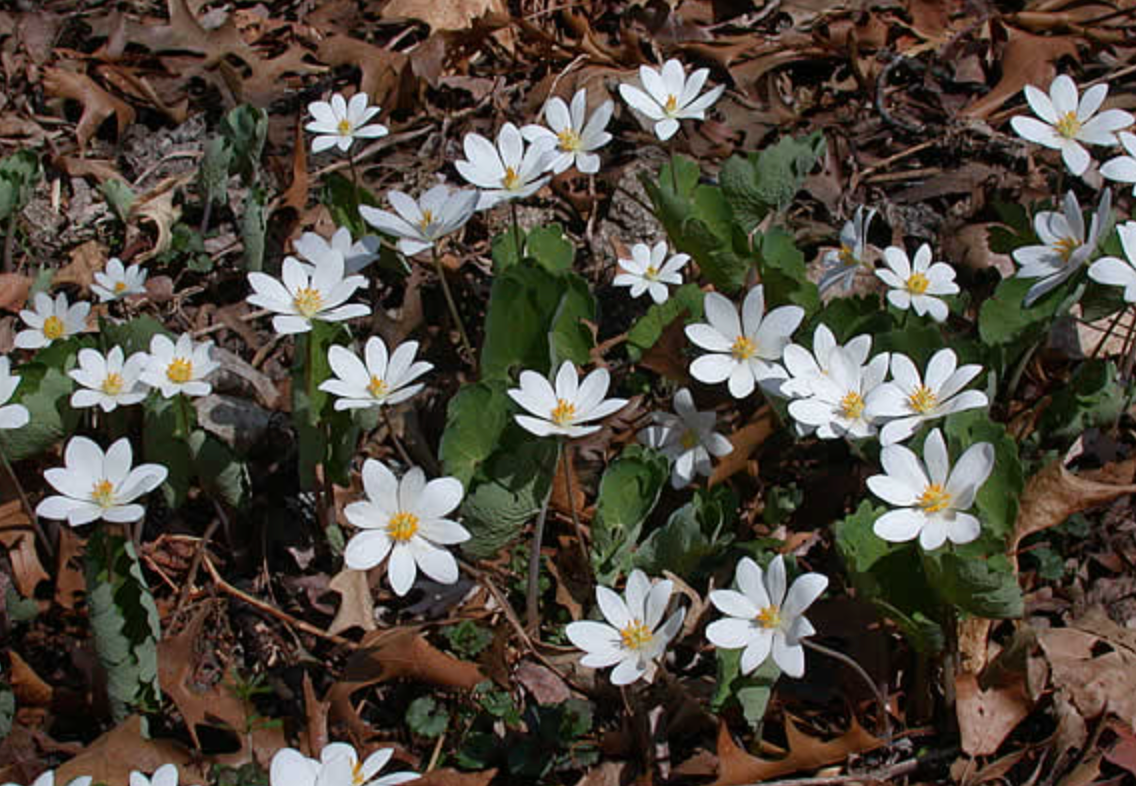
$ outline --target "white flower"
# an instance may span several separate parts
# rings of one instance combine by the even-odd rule
[[[82,386],[73,393],[70,399],[71,407],[78,408],[98,406],[105,412],[113,411],[117,406],[127,406],[142,402],[150,391],[139,379],[149,360],[145,352],[133,353],[129,359],[124,360],[124,353],[121,347],[115,346],[104,356],[98,351],[87,348],[80,349],[78,356],[79,367],[68,372],[69,376]]]
[[[642,88],[629,84],[621,84],[619,88],[621,96],[632,107],[647,116],[654,124],[654,132],[659,140],[666,141],[678,131],[681,119],[704,119],[706,110],[716,102],[724,90],[724,86],[717,86],[699,97],[699,93],[709,76],[709,70],[704,68],[696,70],[687,79],[682,64],[676,58],[665,61],[661,71],[644,65],[638,70]]]
[[[64,455],[64,467],[50,468],[44,472],[45,479],[60,494],[44,498],[36,508],[37,515],[50,519],[65,520],[73,527],[86,524],[101,518],[109,522],[126,523],[137,521],[145,515],[145,508],[134,500],[152,491],[165,481],[168,473],[166,467],[158,464],[144,464],[131,469],[133,458],[129,439],[122,438],[112,444],[105,454],[96,443],[86,437],[76,436],[68,442]]]
[[[11,374],[10,367],[10,360],[8,356],[0,356],[0,429],[12,429],[21,428],[30,421],[30,413],[24,405],[16,403],[12,404],[7,404],[19,385],[21,377]]]
[[[273,757],[270,767],[269,786],[394,786],[422,777],[417,773],[405,771],[376,778],[377,773],[389,762],[393,755],[393,748],[380,748],[361,762],[353,746],[346,743],[335,742],[327,745],[322,749],[319,760],[308,758],[295,749],[281,748]]]
[[[856,367],[861,366],[866,362],[871,349],[872,337],[866,334],[857,336],[842,346],[837,343],[830,329],[821,322],[814,331],[812,352],[797,344],[790,344],[784,348],[782,360],[790,378],[781,383],[779,391],[782,395],[790,397],[805,397],[813,395],[813,383],[828,376],[831,370],[831,361],[834,351],[841,349],[845,351],[847,360]]]
[[[39,775],[32,783],[31,786],[54,786],[55,782],[55,770],[47,770]],[[69,781],[67,786],[91,786],[93,779],[91,776],[78,776]],[[20,784],[14,783],[7,783],[2,786],[20,786]]]
[[[618,263],[621,270],[613,279],[613,286],[629,286],[631,298],[639,298],[644,292],[648,292],[655,303],[662,304],[668,299],[669,293],[667,285],[682,285],[682,276],[680,271],[691,258],[686,254],[678,253],[666,259],[668,248],[666,240],[657,242],[652,249],[643,243],[636,243],[631,250],[631,259],[619,258]]]
[[[777,554],[764,573],[755,561],[745,556],[737,564],[735,580],[739,590],[713,590],[709,597],[714,606],[728,616],[710,624],[706,630],[707,639],[717,647],[724,649],[743,649],[740,665],[741,674],[749,674],[758,668],[772,652],[774,663],[787,675],[798,678],[805,673],[805,658],[801,640],[815,634],[815,629],[802,614],[828,587],[828,578],[818,573],[805,573],[798,577],[787,590],[786,573],[783,557]]]
[[[600,158],[593,151],[607,144],[613,136],[605,130],[614,110],[614,103],[609,100],[600,105],[585,122],[587,104],[586,89],[582,88],[575,93],[570,107],[559,97],[552,97],[545,106],[544,117],[551,129],[535,124],[527,125],[521,129],[522,135],[530,142],[544,141],[556,154],[547,160],[546,168],[559,175],[574,164],[579,172],[589,174],[599,172]]]
[[[940,430],[936,428],[928,436],[923,447],[925,464],[909,449],[901,445],[888,445],[881,452],[881,464],[886,474],[870,476],[866,482],[873,493],[897,509],[889,511],[875,521],[873,529],[877,537],[890,542],[906,542],[918,537],[922,548],[928,551],[939,548],[947,539],[956,544],[970,543],[980,535],[981,524],[977,518],[965,512],[973,505],[977,493],[992,472],[995,460],[995,450],[989,442],[972,444],[962,455],[952,471],[946,445]]]
[[[326,257],[329,251],[336,251],[343,255],[346,273],[356,273],[368,265],[378,257],[380,242],[378,236],[366,235],[357,242],[353,242],[350,230],[346,227],[339,227],[331,237],[330,242],[315,232],[304,232],[293,244],[294,251],[303,258],[313,263]]]
[[[576,369],[572,361],[564,361],[556,374],[554,387],[542,374],[529,370],[522,371],[519,378],[519,387],[506,391],[512,399],[535,417],[528,415],[515,415],[516,422],[530,432],[540,437],[554,435],[572,438],[581,437],[599,430],[601,425],[582,425],[591,421],[603,419],[627,405],[626,399],[605,399],[610,382],[608,370],[601,368],[594,369],[580,383]]]
[[[613,685],[628,685],[642,678],[652,681],[658,666],[657,662],[672,639],[678,634],[685,616],[685,609],[680,608],[661,624],[673,590],[673,582],[664,579],[653,584],[643,571],[636,569],[629,575],[624,597],[606,587],[596,586],[597,601],[606,623],[595,621],[577,621],[566,626],[566,635],[573,644],[586,653],[580,662],[581,666],[597,669],[615,665],[610,678]]]
[[[883,427],[880,436],[881,444],[886,445],[904,441],[912,435],[921,423],[947,416],[953,413],[986,406],[988,402],[986,394],[975,390],[962,391],[983,369],[974,363],[957,368],[957,357],[953,350],[945,348],[936,352],[929,361],[924,381],[911,359],[897,351],[891,355],[892,380],[875,388],[867,398],[864,417],[870,422],[883,418],[893,419]]]
[[[163,397],[169,398],[180,393],[189,396],[206,396],[212,391],[211,384],[203,380],[220,365],[211,358],[212,340],[195,344],[189,333],[184,333],[178,339],[176,344],[165,335],[159,334],[152,337],[148,362],[140,377],[142,382],[161,391]]]
[[[954,282],[955,274],[953,267],[946,263],[932,263],[932,253],[929,244],[923,244],[917,251],[913,261],[909,261],[907,254],[902,248],[888,247],[884,252],[885,268],[876,269],[875,274],[891,288],[887,295],[888,301],[898,309],[905,310],[912,308],[919,317],[928,314],[937,322],[944,322],[948,315],[948,306],[937,296],[957,294],[960,290],[958,285]]]
[[[329,102],[318,101],[309,104],[308,110],[314,119],[305,126],[306,130],[316,134],[312,144],[312,153],[318,153],[336,146],[344,153],[349,149],[355,138],[380,138],[388,134],[388,129],[381,124],[376,123],[368,125],[367,122],[381,110],[376,106],[368,106],[369,100],[366,93],[358,92],[348,102],[338,93],[332,95]]]
[[[830,354],[830,368],[827,375],[813,379],[811,383],[811,396],[793,401],[788,405],[789,414],[808,430],[815,428],[817,436],[823,439],[848,438],[856,441],[876,434],[876,426],[866,415],[866,400],[883,381],[888,371],[889,361],[888,352],[876,356],[866,365],[859,364],[847,349],[838,348]]]
[[[700,411],[696,409],[690,391],[684,387],[675,394],[673,403],[676,414],[657,412],[652,414],[653,424],[639,433],[639,442],[659,450],[673,463],[671,481],[673,488],[678,489],[687,486],[697,475],[710,476],[712,471],[711,456],[722,457],[732,452],[733,447],[727,438],[715,431],[716,416],[713,411]]]
[[[362,477],[366,500],[352,503],[345,507],[344,515],[352,525],[364,531],[355,535],[346,546],[344,556],[347,567],[354,570],[369,570],[390,556],[387,572],[394,592],[401,596],[409,591],[416,577],[416,566],[432,579],[443,584],[452,584],[458,580],[458,566],[453,556],[443,547],[464,542],[470,538],[470,533],[458,523],[444,517],[459,506],[464,493],[461,482],[449,476],[427,482],[422,468],[412,467],[400,481],[379,461],[369,458],[363,465]]]
[[[1111,190],[1104,189],[1098,207],[1091,220],[1089,232],[1086,237],[1081,208],[1074,192],[1070,190],[1064,199],[1064,212],[1044,211],[1037,213],[1034,222],[1035,231],[1044,245],[1026,246],[1013,250],[1012,257],[1021,266],[1015,275],[1020,278],[1036,278],[1040,280],[1027,291],[1023,304],[1027,307],[1073,275],[1095,251],[1101,235],[1111,220]]]
[[[1120,143],[1127,154],[1115,157],[1101,165],[1100,172],[1105,178],[1122,183],[1136,184],[1136,135],[1122,130],[1117,136]],[[1132,193],[1136,194],[1136,185],[1134,185]]]
[[[21,319],[30,329],[19,332],[15,339],[15,346],[24,349],[38,349],[51,345],[55,340],[67,338],[85,329],[90,307],[89,303],[79,302],[69,306],[65,293],[59,293],[53,301],[47,294],[40,292],[34,296],[35,310],[22,309],[19,315]]]
[[[732,303],[724,296],[715,292],[707,293],[704,300],[704,312],[707,322],[688,325],[685,329],[687,337],[696,345],[711,352],[694,360],[689,369],[692,376],[701,382],[713,384],[728,380],[729,393],[739,399],[751,394],[757,382],[786,378],[787,373],[778,363],[792,335],[804,317],[803,309],[796,306],[782,306],[765,315],[763,287],[759,285],[751,289],[743,301],[741,319]]]
[[[432,247],[441,238],[458,230],[468,221],[478,207],[479,195],[475,190],[451,190],[446,184],[439,184],[426,191],[417,202],[407,194],[397,191],[388,191],[388,200],[396,212],[385,211],[366,205],[360,206],[360,214],[370,225],[385,233],[399,238],[398,247],[404,255],[411,256]]]
[[[344,257],[338,250],[328,249],[314,259],[312,265],[305,265],[293,257],[286,257],[282,266],[282,282],[268,275],[258,272],[248,273],[248,280],[255,292],[246,299],[249,304],[278,313],[273,319],[273,327],[279,334],[291,334],[311,331],[311,321],[339,322],[371,314],[370,308],[363,304],[345,304],[358,288],[365,286],[366,280],[362,275],[345,275]]]
[[[1026,100],[1040,120],[1022,114],[1011,119],[1011,126],[1023,138],[1051,149],[1060,150],[1065,164],[1073,175],[1081,176],[1089,166],[1092,157],[1081,143],[1112,146],[1118,142],[1114,133],[1133,124],[1133,115],[1114,108],[1097,114],[1108,92],[1108,85],[1102,84],[1090,88],[1080,97],[1075,83],[1069,76],[1063,74],[1053,79],[1048,94],[1031,85],[1025,87]]]
[[[505,123],[498,133],[496,145],[477,133],[467,133],[463,141],[463,147],[467,160],[460,160],[455,163],[458,172],[469,182],[481,190],[477,209],[484,210],[504,201],[528,197],[545,185],[551,177],[544,174],[547,170],[547,162],[552,152],[550,144],[543,139],[526,146],[521,132],[511,123]]]
[[[867,258],[867,239],[871,222],[876,213],[876,209],[867,209],[863,206],[858,206],[852,220],[846,222],[840,234],[841,247],[825,253],[822,261],[825,269],[818,284],[819,290],[822,295],[831,288],[838,286],[846,293],[851,289],[856,275],[861,270],[872,271]]]
[[[131,771],[129,779],[129,786],[178,786],[179,776],[179,771],[176,765],[169,763],[161,766],[153,772],[152,777],[147,778],[144,774],[138,771]]]
[[[90,286],[91,291],[97,295],[102,303],[117,300],[128,296],[146,293],[145,284],[147,273],[139,264],[133,264],[125,268],[121,260],[116,257],[111,257],[107,262],[104,271],[100,271],[93,274],[94,282]]]
[[[1090,266],[1088,274],[1091,279],[1105,285],[1124,287],[1124,299],[1128,302],[1136,302],[1136,221],[1129,221],[1117,228],[1126,260],[1115,257],[1105,257],[1097,260]]]
[[[385,343],[376,335],[367,340],[364,350],[365,362],[349,349],[339,345],[332,345],[328,351],[328,361],[336,377],[322,382],[318,388],[338,397],[334,406],[337,411],[397,404],[414,396],[425,386],[421,383],[414,384],[417,379],[432,369],[433,365],[427,362],[414,360],[419,342],[410,341],[400,344],[389,357]]]

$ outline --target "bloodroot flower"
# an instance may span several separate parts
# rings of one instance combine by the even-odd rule
[[[614,103],[610,100],[603,103],[586,120],[587,90],[582,88],[575,93],[570,107],[559,97],[552,97],[545,107],[544,118],[550,128],[534,124],[527,125],[521,129],[522,135],[530,142],[544,141],[556,154],[550,155],[546,165],[553,173],[560,174],[574,164],[579,172],[592,175],[600,170],[600,158],[594,151],[607,144],[613,136],[604,130],[614,111]]]
[[[906,542],[918,537],[922,548],[927,551],[937,549],[947,540],[958,545],[968,543],[979,537],[981,525],[977,518],[965,512],[973,505],[978,491],[991,474],[996,458],[992,444],[983,442],[970,445],[952,470],[946,445],[940,429],[935,429],[928,436],[923,447],[925,463],[920,461],[911,450],[901,445],[885,446],[881,452],[881,463],[886,474],[869,477],[866,484],[873,493],[895,508],[876,520],[873,529],[877,536],[889,542]]]
[[[736,583],[740,591],[730,590],[715,590],[710,593],[711,604],[728,616],[710,624],[705,631],[708,640],[721,649],[743,649],[740,667],[742,674],[749,674],[758,668],[772,652],[774,661],[784,674],[797,678],[805,673],[805,658],[801,640],[815,634],[815,629],[802,614],[827,588],[828,578],[818,573],[807,573],[798,577],[786,592],[786,573],[783,557],[777,554],[765,572],[749,557],[742,558],[736,567]]]
[[[73,528],[101,519],[111,522],[126,523],[137,521],[145,515],[145,508],[133,501],[153,490],[167,480],[167,468],[158,464],[144,464],[132,469],[132,450],[128,438],[122,438],[112,444],[105,454],[92,440],[77,435],[69,441],[64,453],[64,467],[45,470],[44,478],[60,494],[45,498],[36,508],[37,515],[50,519],[66,520]]]
[[[157,334],[151,340],[148,363],[140,378],[143,383],[160,390],[164,398],[170,398],[180,393],[189,396],[208,396],[212,389],[211,384],[203,380],[220,365],[211,358],[212,341],[195,343],[189,334],[185,333],[178,338],[176,344],[165,335]]]
[[[416,201],[404,192],[388,191],[388,200],[396,212],[383,211],[367,205],[359,206],[360,213],[366,222],[380,231],[398,238],[398,248],[407,257],[431,248],[443,237],[456,231],[466,224],[475,212],[480,196],[476,190],[451,190],[446,184],[439,184],[429,189]]]
[[[1088,274],[1090,278],[1102,284],[1124,288],[1124,298],[1126,302],[1136,302],[1136,221],[1129,221],[1117,228],[1125,259],[1110,256],[1099,259],[1091,265]]]
[[[283,748],[274,755],[270,767],[270,786],[393,786],[419,779],[422,775],[409,771],[399,772],[380,777],[375,777],[393,756],[393,748],[381,748],[362,761],[353,747],[347,743],[335,742],[323,746],[319,760],[306,757],[295,749]]]
[[[451,477],[438,478],[427,482],[422,468],[412,467],[400,481],[379,461],[369,458],[363,465],[362,477],[366,500],[348,504],[343,512],[349,523],[363,531],[353,536],[345,548],[344,556],[347,567],[354,570],[367,570],[390,558],[387,570],[393,591],[402,597],[411,589],[419,568],[433,580],[445,584],[455,583],[459,575],[456,559],[443,547],[465,542],[472,536],[458,523],[444,517],[458,507],[464,494],[461,481]]]
[[[143,352],[133,353],[129,359],[125,359],[122,347],[115,346],[104,356],[98,351],[87,348],[81,349],[78,354],[79,367],[68,372],[69,376],[82,386],[72,394],[70,401],[72,407],[79,408],[98,406],[105,412],[111,412],[119,406],[127,406],[139,403],[147,397],[149,390],[140,378],[150,358]]]
[[[55,786],[55,774],[54,770],[47,770],[39,775],[32,783],[31,786]],[[93,779],[91,776],[78,776],[69,781],[67,786],[91,786]],[[20,786],[20,784],[14,783],[7,783],[2,786]]]
[[[636,299],[646,291],[657,305],[665,303],[669,296],[668,285],[682,285],[682,276],[680,272],[690,258],[687,254],[679,253],[667,258],[668,247],[666,241],[660,241],[650,248],[645,243],[636,243],[631,250],[631,259],[618,259],[620,271],[613,279],[612,286],[625,286],[630,288],[630,296]]]
[[[15,346],[24,349],[39,349],[48,346],[57,340],[67,338],[84,330],[91,305],[85,302],[79,302],[69,306],[66,294],[59,293],[53,301],[46,293],[39,292],[34,297],[35,310],[21,310],[20,319],[31,328],[16,334]]]
[[[652,414],[653,424],[642,431],[639,435],[640,442],[658,450],[673,462],[671,480],[673,488],[678,489],[689,485],[696,475],[710,476],[712,471],[711,456],[722,457],[732,452],[733,446],[727,438],[715,431],[716,416],[713,411],[698,411],[688,388],[681,388],[674,396],[675,414],[658,412]]]
[[[328,349],[328,360],[335,377],[320,384],[319,389],[337,396],[334,407],[337,411],[397,404],[411,398],[425,386],[414,381],[433,368],[431,363],[414,360],[419,342],[411,341],[401,343],[389,357],[386,346],[380,337],[374,336],[366,342],[363,361],[352,351],[342,346],[334,345]]]
[[[871,222],[877,211],[860,206],[856,210],[852,220],[846,222],[840,234],[841,248],[827,252],[823,257],[824,271],[818,285],[821,295],[833,287],[840,287],[843,292],[848,292],[851,288],[858,272],[862,270],[871,272],[872,268],[867,258],[867,238]]]
[[[511,398],[532,415],[515,415],[516,422],[531,433],[541,437],[553,435],[571,438],[581,437],[599,431],[600,425],[583,425],[604,418],[623,408],[628,402],[624,399],[605,399],[610,381],[608,370],[601,368],[595,369],[580,382],[574,363],[564,360],[557,373],[554,387],[542,374],[529,370],[522,371],[519,378],[520,387],[506,391]]]
[[[1101,165],[1101,173],[1106,179],[1128,184],[1136,184],[1136,134],[1124,131],[1117,134],[1118,139],[1126,154],[1111,159]],[[1132,193],[1136,194],[1136,185],[1134,185]]]
[[[724,90],[724,86],[718,86],[699,96],[709,74],[709,70],[704,68],[696,70],[687,79],[682,63],[675,58],[665,62],[660,71],[643,64],[638,71],[642,88],[629,84],[621,84],[619,88],[621,96],[633,108],[639,111],[654,123],[654,132],[659,140],[667,141],[680,129],[680,119],[705,119],[705,113],[718,99]]]
[[[12,429],[21,428],[29,422],[30,414],[27,408],[21,404],[7,404],[18,387],[21,377],[12,375],[10,369],[10,359],[6,356],[0,356],[0,429]]]
[[[176,765],[169,763],[157,768],[149,779],[142,772],[136,771],[131,772],[129,780],[129,786],[178,786],[179,772]]]
[[[597,602],[606,622],[580,621],[570,623],[566,628],[566,635],[574,645],[586,653],[580,662],[582,666],[597,669],[615,665],[611,677],[612,684],[623,686],[643,678],[651,682],[668,644],[680,631],[685,615],[685,609],[679,609],[662,623],[673,589],[673,581],[664,580],[653,583],[641,570],[634,570],[628,578],[624,597],[606,587],[596,586]]]
[[[874,273],[890,287],[887,297],[889,302],[898,309],[903,310],[910,308],[919,316],[929,314],[935,322],[944,322],[948,315],[948,306],[938,297],[957,294],[961,289],[954,281],[955,271],[949,264],[940,262],[932,264],[932,253],[929,244],[923,244],[917,251],[913,260],[909,261],[906,251],[897,247],[888,247],[884,252],[885,268],[876,269]]]
[[[1022,246],[1012,252],[1013,259],[1021,266],[1015,275],[1020,278],[1034,278],[1039,280],[1028,290],[1023,303],[1027,307],[1075,274],[1093,254],[1104,231],[1111,221],[1111,194],[1109,189],[1104,189],[1097,208],[1092,217],[1087,236],[1080,205],[1073,191],[1069,191],[1064,199],[1063,211],[1041,211],[1035,216],[1034,228],[1043,245]]]
[[[498,133],[496,145],[476,133],[468,133],[462,141],[466,159],[455,162],[456,169],[467,181],[482,191],[477,206],[479,210],[488,209],[501,202],[531,196],[551,179],[545,173],[553,148],[547,140],[538,140],[526,146],[521,132],[511,123],[505,123]]]
[[[369,100],[366,93],[358,92],[348,101],[338,93],[332,95],[329,102],[318,101],[309,104],[308,110],[314,119],[305,126],[305,130],[316,134],[312,144],[312,153],[318,153],[337,146],[341,152],[346,152],[356,138],[380,138],[388,134],[388,128],[381,124],[367,124],[381,109],[376,106],[368,106]]]
[[[94,282],[90,287],[91,291],[97,295],[101,302],[108,302],[124,298],[131,295],[146,294],[145,281],[148,273],[136,263],[124,268],[123,263],[116,257],[111,257],[108,261],[104,270],[93,274]]]
[[[249,304],[278,313],[273,319],[273,327],[279,334],[291,334],[309,332],[313,321],[338,322],[369,315],[371,311],[367,305],[345,303],[356,291],[367,283],[362,275],[345,275],[345,257],[337,250],[330,248],[313,260],[313,265],[305,265],[293,257],[286,257],[282,266],[282,282],[264,273],[254,272],[248,274],[248,280],[255,292],[246,299]]]
[[[328,241],[315,232],[305,232],[293,242],[294,251],[305,259],[313,263],[324,258],[330,251],[336,251],[344,257],[345,273],[356,273],[364,268],[378,257],[380,241],[376,235],[367,235],[354,243],[350,231],[347,227],[339,227]]]

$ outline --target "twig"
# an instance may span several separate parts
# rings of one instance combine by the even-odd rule
[[[389,413],[389,408],[384,405],[381,409],[382,416],[390,434],[391,440],[395,447],[401,461],[409,468],[415,466],[415,462],[411,458],[395,431],[394,425]]]
[[[446,302],[459,333],[462,346],[467,356],[468,361],[472,364],[476,364],[476,356],[469,339],[447,280],[443,266],[435,244],[431,246],[432,256],[436,271],[439,278]]]
[[[7,457],[6,452],[0,449],[0,461],[15,487],[22,506],[30,522],[36,536],[48,555],[54,560],[55,549],[40,524],[35,510],[32,506],[20,481]]]
[[[531,631],[536,631],[539,638],[539,587],[540,557],[543,534],[553,487],[551,480],[535,524],[529,560],[526,594],[526,626]],[[557,462],[559,459],[560,448],[558,444],[557,455]],[[552,471],[555,472],[555,464]]]
[[[174,613],[175,617],[180,614],[189,599],[208,544],[225,517],[224,512],[219,502],[214,498],[213,502],[218,515],[210,523],[198,543],[186,577],[181,589]],[[230,530],[226,522],[226,531]]]
[[[581,525],[579,521],[575,505],[571,463],[572,459],[572,449],[570,443],[565,443],[562,452],[563,473],[571,518],[584,569],[587,573],[589,585],[593,583],[593,574],[590,557]]]
[[[862,680],[871,690],[878,704],[882,722],[884,726],[884,738],[890,740],[892,733],[886,697],[879,687],[867,672],[859,663],[849,656],[836,650],[821,645],[805,637],[801,642],[804,646],[838,661],[853,669]]]
[[[850,783],[891,783],[902,777],[916,772],[925,763],[921,759],[909,759],[872,772],[866,772],[855,774],[809,777],[794,779],[766,780],[758,783],[744,784],[744,786],[837,786]]]
[[[887,95],[886,91],[891,73],[901,64],[911,65],[906,57],[901,54],[894,54],[888,63],[881,71],[876,81],[876,90],[875,103],[882,119],[888,124],[909,132],[918,133],[923,132],[924,126],[915,124],[891,114],[887,107]]]
[[[1091,354],[1089,359],[1095,359],[1101,352],[1115,329],[1128,309],[1121,309],[1109,324],[1107,329]],[[1093,323],[1081,322],[1089,328],[1100,330]]]

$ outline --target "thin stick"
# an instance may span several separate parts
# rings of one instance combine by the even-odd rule
[[[462,345],[469,362],[474,363],[475,354],[462,321],[446,277],[444,268],[435,244],[431,248],[434,265],[452,318],[459,332]],[[517,231],[515,226],[513,231]]]
[[[523,247],[517,209],[516,200],[511,200],[510,204],[516,250],[517,258],[519,264],[523,259]]]
[[[225,517],[224,512],[219,502],[214,498],[213,502],[218,515],[210,523],[198,543],[185,580],[181,589],[174,613],[175,618],[182,611],[189,599],[208,544]]]
[[[530,552],[526,593],[526,627],[531,631],[536,631],[539,638],[539,581],[541,545],[553,486],[550,482],[535,525]],[[557,456],[559,462],[560,446],[558,442]]]
[[[891,734],[890,720],[888,714],[886,697],[872,678],[860,664],[847,655],[819,644],[805,637],[801,642],[804,646],[838,661],[853,669],[862,680],[871,690],[878,704],[884,726],[885,738],[890,738]]]
[[[1111,336],[1113,331],[1117,326],[1119,322],[1128,309],[1121,309],[1109,324],[1105,333],[1091,354],[1089,359],[1095,359],[1100,353]],[[1083,323],[1091,327],[1091,323]]]
[[[571,464],[572,458],[572,448],[570,443],[564,442],[562,446],[562,456],[561,460],[571,518],[574,529],[584,568],[587,572],[589,583],[592,583],[592,569],[589,553],[582,528],[580,524],[575,506]]]
[[[395,431],[393,422],[389,414],[389,410],[387,406],[382,406],[381,409],[382,416],[390,434],[392,442],[400,458],[407,467],[412,467],[416,465],[405,448]]]
[[[55,549],[39,523],[37,514],[32,506],[20,481],[7,457],[6,452],[0,449],[0,459],[4,468],[16,489],[20,501],[38,539],[48,555],[54,559]]]

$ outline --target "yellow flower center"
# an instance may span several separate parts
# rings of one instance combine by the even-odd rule
[[[933,410],[937,404],[937,396],[933,391],[924,385],[921,385],[912,393],[908,397],[909,406],[915,411],[921,413],[927,413]]]
[[[116,281],[113,287],[113,291],[117,294],[123,293],[127,288],[127,284],[123,281]]]
[[[840,411],[843,416],[850,420],[855,420],[862,416],[865,406],[865,402],[862,396],[856,391],[849,391],[842,399],[840,403]]]
[[[560,149],[569,152],[573,152],[579,150],[581,145],[581,139],[578,133],[573,128],[567,128],[558,134],[558,140]]]
[[[371,376],[367,389],[372,397],[378,399],[383,397],[389,392],[389,387],[387,383],[377,376]]]
[[[190,381],[193,376],[193,364],[191,359],[178,357],[172,360],[168,365],[166,375],[169,380],[176,384],[184,384]]]
[[[576,416],[576,409],[574,404],[564,399],[558,399],[556,407],[552,410],[550,418],[552,422],[560,426],[565,426],[570,424]]]
[[[667,96],[667,98],[664,104],[664,111],[669,114],[675,112],[677,108],[677,97],[672,94]]]
[[[1059,118],[1055,126],[1058,134],[1067,139],[1075,139],[1081,130],[1082,125],[1075,112],[1069,111]]]
[[[917,501],[917,505],[927,513],[934,513],[942,511],[949,507],[951,500],[951,495],[945,491],[942,485],[935,483],[928,485],[920,496]]]
[[[434,218],[432,211],[428,210],[422,211],[422,216],[418,224],[418,228],[424,233],[433,222]]]
[[[642,649],[651,643],[653,639],[653,635],[650,629],[641,621],[637,619],[632,619],[620,632],[621,641],[622,645],[625,649],[636,650]]]
[[[1060,256],[1063,263],[1067,263],[1080,244],[1075,237],[1068,236],[1060,239],[1054,244],[1054,248]]]
[[[53,341],[64,336],[66,330],[64,322],[59,318],[55,316],[51,316],[45,320],[42,328],[42,332],[47,339]]]
[[[694,429],[687,429],[680,438],[680,445],[686,450],[690,450],[696,447],[699,443],[699,439],[698,435]]]
[[[859,261],[855,255],[854,250],[848,244],[842,244],[839,253],[839,259],[841,263],[848,267],[853,267],[858,265]]]
[[[757,352],[757,346],[756,342],[743,335],[739,335],[736,339],[731,348],[731,355],[738,360],[747,360],[753,357]]]
[[[408,512],[399,512],[390,518],[387,527],[388,536],[396,543],[406,543],[416,534],[419,528],[419,520],[417,516]]]
[[[341,119],[337,125],[337,130],[340,135],[345,136],[350,136],[353,130],[351,122],[347,119]]]
[[[297,312],[305,318],[310,319],[316,315],[320,310],[322,306],[322,296],[319,290],[311,287],[306,287],[299,290],[294,297],[293,304]]]
[[[659,271],[655,266],[652,265],[647,267],[646,271],[644,273],[644,278],[653,281],[658,277]]]
[[[125,385],[122,376],[116,373],[108,373],[101,386],[102,393],[112,396],[117,396],[122,392]]]
[[[927,290],[930,284],[929,280],[923,273],[913,273],[907,280],[905,285],[908,291],[913,294],[920,295],[924,294]]]
[[[517,188],[520,182],[520,177],[518,173],[512,166],[506,168],[504,176],[502,180],[502,185],[505,190],[513,190]]]
[[[769,629],[777,628],[781,626],[782,620],[779,607],[771,605],[760,610],[756,618],[758,625],[764,628]]]
[[[114,485],[108,480],[104,479],[95,483],[91,490],[92,501],[104,509],[114,506]]]

